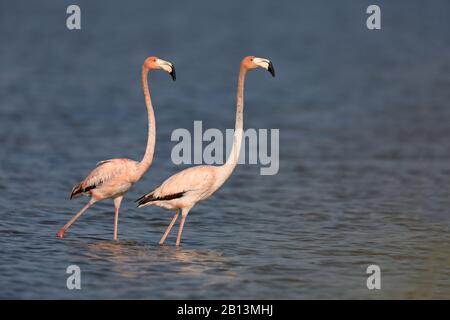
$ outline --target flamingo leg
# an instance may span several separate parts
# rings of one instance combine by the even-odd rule
[[[116,198],[114,198],[115,213],[114,224],[114,234],[113,239],[116,240],[117,240],[118,229],[118,225],[119,211],[123,197],[124,196],[120,196]]]
[[[172,219],[171,222],[165,232],[159,243],[160,245],[164,244],[165,241],[177,219],[179,215],[179,209],[177,209],[176,213]]]
[[[180,246],[182,233],[183,231],[185,221],[189,211],[189,209],[182,209],[182,217],[181,219],[176,242],[176,246]]]
[[[95,200],[91,198],[91,199],[75,216],[71,219],[58,231],[57,236],[57,237],[62,238],[64,237],[65,232],[81,215],[91,206],[97,201]]]

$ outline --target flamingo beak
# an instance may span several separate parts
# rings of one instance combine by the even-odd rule
[[[265,69],[269,71],[274,78],[275,76],[275,71],[272,63],[270,60],[263,58],[258,58],[256,56],[253,60],[253,63],[260,67]]]
[[[156,61],[160,68],[169,73],[173,81],[177,80],[176,79],[176,74],[175,69],[172,63],[169,62],[161,59],[159,59]]]
[[[271,74],[274,78],[275,76],[275,71],[273,65],[271,61],[269,61],[268,70]]]
[[[171,69],[172,69],[170,73],[169,71],[169,73],[173,81],[176,81],[176,73],[175,68],[172,64]]]

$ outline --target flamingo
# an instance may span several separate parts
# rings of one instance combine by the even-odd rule
[[[159,243],[161,246],[165,241],[181,212],[181,219],[176,242],[176,246],[180,246],[183,229],[187,215],[197,202],[207,199],[210,196],[223,185],[226,180],[230,177],[238,161],[240,150],[243,131],[243,114],[244,84],[247,71],[253,69],[260,67],[269,71],[274,78],[275,74],[272,62],[267,59],[248,56],[241,61],[238,80],[235,127],[233,144],[231,152],[225,164],[221,166],[203,165],[192,167],[181,171],[170,177],[155,189],[136,200],[138,207],[153,205],[176,211],[169,225]]]
[[[142,84],[148,115],[148,137],[147,144],[144,156],[140,162],[124,158],[111,159],[98,162],[96,166],[85,179],[73,187],[70,197],[72,199],[84,195],[91,197],[89,202],[71,219],[57,232],[57,237],[63,238],[66,230],[91,206],[95,203],[102,200],[112,198],[114,203],[115,210],[114,229],[114,240],[117,240],[118,219],[120,206],[125,193],[144,175],[152,163],[154,151],[156,130],[154,113],[148,85],[148,71],[161,69],[169,73],[175,82],[176,76],[174,65],[167,61],[151,56],[144,61],[142,68]]]

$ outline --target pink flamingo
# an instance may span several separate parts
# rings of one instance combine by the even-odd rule
[[[189,212],[196,203],[206,199],[222,186],[225,181],[230,177],[238,161],[240,151],[243,129],[243,114],[244,82],[247,71],[259,67],[266,69],[275,77],[273,65],[269,60],[252,56],[247,56],[241,61],[238,82],[234,139],[231,152],[225,164],[221,166],[202,165],[189,168],[182,171],[170,177],[154,190],[138,199],[138,207],[143,207],[149,205],[156,205],[171,210],[177,210],[159,243],[163,244],[169,234],[179,215],[180,210],[182,215],[177,237],[176,246],[180,245],[184,224],[187,216]]]
[[[148,74],[150,70],[161,69],[169,73],[174,81],[176,80],[175,68],[172,63],[163,60],[156,57],[148,57],[144,62],[142,68],[142,84],[148,115],[148,138],[146,150],[143,159],[139,162],[124,158],[112,159],[98,162],[96,166],[86,178],[81,182],[73,187],[70,197],[70,199],[85,195],[91,197],[90,201],[71,219],[58,231],[57,237],[63,238],[66,230],[91,206],[95,203],[104,199],[113,198],[115,208],[114,231],[114,240],[117,240],[117,233],[119,210],[124,194],[144,175],[152,163],[154,151],[156,130],[154,113],[151,100],[148,84]]]

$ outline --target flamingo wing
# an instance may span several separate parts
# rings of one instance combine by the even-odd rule
[[[196,166],[181,171],[170,177],[166,180],[158,187],[136,200],[139,206],[152,201],[171,200],[182,197],[187,193],[197,191],[208,190],[214,181],[214,167],[210,166]]]
[[[96,166],[84,180],[73,187],[70,197],[70,199],[75,198],[112,180],[126,170],[131,163],[135,164],[135,161],[129,159],[121,158],[119,159],[111,159],[98,162]]]

